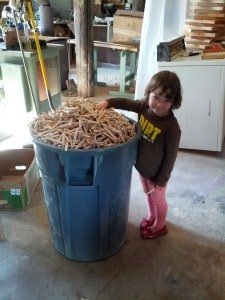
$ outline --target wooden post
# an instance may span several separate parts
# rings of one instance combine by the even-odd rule
[[[74,25],[75,37],[76,61],[77,83],[77,92],[78,96],[86,98],[94,96],[94,80],[93,57],[93,0],[73,0],[74,6]]]
[[[132,9],[132,10],[136,11],[140,11],[144,12],[145,4],[145,0],[133,0]]]

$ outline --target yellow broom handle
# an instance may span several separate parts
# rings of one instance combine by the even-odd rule
[[[45,86],[48,91],[49,87],[49,86],[46,72],[44,64],[44,62],[43,58],[39,41],[38,36],[36,30],[35,31],[36,26],[33,13],[32,7],[30,2],[27,2],[28,11],[31,18],[31,24],[33,29],[35,42],[37,48],[38,56],[40,61],[41,69],[43,76]]]
[[[54,110],[53,107],[51,99],[50,91],[49,87],[49,83],[47,77],[46,71],[43,58],[41,49],[38,37],[36,30],[36,26],[33,13],[32,7],[30,1],[27,1],[28,12],[30,16],[30,21],[33,29],[35,42],[37,50],[40,63],[45,87],[47,95],[49,101],[49,105],[52,111]]]

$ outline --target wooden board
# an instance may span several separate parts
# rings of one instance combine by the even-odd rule
[[[187,37],[186,36],[185,41],[186,48],[191,47],[189,48],[195,47],[193,48],[204,49],[211,43],[214,42],[214,39],[203,39]]]
[[[211,24],[215,26],[216,25],[224,26],[225,22],[225,20],[223,19],[218,19],[212,18],[214,19],[202,19],[200,23],[199,20],[195,19],[187,19],[185,20],[185,24],[192,24],[194,25],[201,24],[199,25],[204,24]]]
[[[185,34],[192,35],[202,35],[202,37],[221,37],[219,36],[224,35],[224,30],[216,30],[210,31],[197,29],[193,29],[191,28],[185,27],[184,32],[185,30]]]
[[[224,1],[220,3],[211,2],[207,1],[202,1],[204,2],[198,1],[196,4],[196,0],[195,2],[191,2],[193,3],[193,5],[189,7],[196,7],[194,6],[203,7],[207,7],[211,9],[211,8],[216,7],[221,7],[225,6],[225,5]]]
[[[210,6],[203,7],[205,6],[193,5],[195,6],[190,6],[190,10],[194,10],[194,11],[202,13],[209,13],[213,11],[217,12],[218,11],[224,11],[224,5],[222,6],[214,6],[208,7]]]
[[[193,11],[197,13],[206,13],[204,14],[213,13],[211,12],[219,13],[224,12],[224,6],[217,6],[219,7],[215,6],[209,7],[207,5],[207,7],[195,5],[196,6],[192,6],[189,8],[191,12],[192,11]]]
[[[204,49],[203,52],[202,59],[224,59],[225,57],[225,51],[220,52],[204,53]]]
[[[201,38],[207,37],[210,38],[214,38],[216,37],[216,33],[212,32],[196,31],[191,30],[191,31],[186,30],[184,31],[185,35],[187,35],[191,37],[195,37],[194,36]]]
[[[201,43],[203,45],[207,45],[213,41],[213,39],[200,39],[202,40],[195,38],[189,38],[188,35],[185,39],[185,41],[190,43],[191,42],[197,44],[197,43]]]
[[[209,1],[205,0],[200,0],[197,2],[199,3],[197,4],[202,3],[214,4],[217,3],[215,4],[224,3],[224,0],[207,0]],[[191,0],[188,2],[196,4],[196,0]]]
[[[195,10],[192,12],[190,12],[190,17],[193,17],[195,19],[208,19],[223,18],[225,17],[225,14],[223,13],[213,13],[215,12],[202,13],[196,12]]]
[[[110,42],[94,41],[94,45],[95,47],[99,47],[115,49],[125,51],[138,52],[139,50],[139,45],[138,45],[134,43],[129,43],[123,42],[125,43],[114,42]]]
[[[199,44],[200,45],[190,44],[186,44],[186,49],[191,49],[200,50],[204,50],[206,46]]]
[[[196,46],[201,46],[201,50],[202,49],[206,48],[209,44],[214,42],[214,40],[212,40],[206,43],[203,39],[203,41],[199,40],[195,41],[197,40],[194,41],[192,40],[188,40],[187,39],[186,44],[192,44]]]
[[[224,24],[219,24],[219,27],[218,27],[215,25],[211,26],[213,25],[207,25],[207,24],[205,25],[201,23],[198,24],[200,25],[193,25],[185,24],[185,28],[188,30],[195,30],[208,31],[212,32],[210,31],[217,32],[224,32]]]

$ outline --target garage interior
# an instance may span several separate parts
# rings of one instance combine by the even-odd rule
[[[225,244],[225,143],[220,151],[216,151],[180,148],[167,191],[168,211],[167,220],[168,234],[159,238],[151,240],[143,240],[140,235],[139,225],[147,209],[147,202],[144,196],[137,171],[133,167],[131,186],[126,241],[118,251],[106,258],[95,261],[78,261],[69,259],[58,252],[54,246],[49,226],[48,214],[43,191],[42,178],[40,177],[29,202],[25,210],[8,210],[0,209],[0,299],[4,300],[37,299],[100,300],[119,299],[156,300],[169,299],[206,300],[210,299],[223,300],[225,296]],[[104,55],[100,56],[102,65],[98,69],[98,82],[106,84],[95,86],[95,95],[90,98],[96,100],[108,99],[110,91],[118,91],[120,83],[119,60],[113,51],[104,50]],[[23,122],[16,132],[7,131],[0,120],[1,127],[0,132],[4,137],[0,142],[0,152],[12,149],[23,149],[32,148],[32,142]],[[57,85],[55,89],[57,94],[62,92],[62,100],[70,99],[73,95],[69,94],[67,90]],[[73,65],[68,78],[77,83],[76,69]],[[105,59],[109,62],[109,66],[105,65]],[[116,61],[117,67],[111,65]],[[134,88],[128,92],[134,93]],[[75,53],[71,53],[73,60]],[[101,35],[100,28],[97,34]]]

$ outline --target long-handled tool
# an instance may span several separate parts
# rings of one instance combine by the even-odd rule
[[[38,37],[37,30],[33,13],[32,5],[30,0],[25,0],[25,4],[27,8],[29,16],[29,20],[33,31],[35,43],[37,49],[38,57],[40,62],[41,70],[43,78],[45,88],[49,105],[50,108],[53,113],[54,109],[51,96],[48,79],[47,76],[46,69],[44,63],[44,61],[41,49],[40,44]]]
[[[32,86],[31,81],[29,76],[28,71],[27,65],[24,53],[23,46],[21,40],[17,23],[15,11],[16,10],[12,9],[12,13],[15,25],[16,33],[17,33],[17,37],[21,53],[24,67],[25,73],[27,79],[28,85],[30,92],[32,100],[35,106],[36,112],[39,112],[38,105],[36,102]]]

